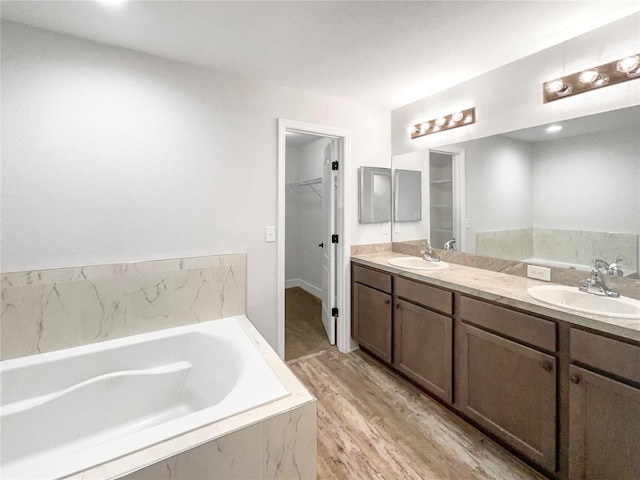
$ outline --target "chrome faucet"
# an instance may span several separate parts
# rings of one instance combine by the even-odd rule
[[[423,241],[421,246],[420,253],[423,259],[427,261],[439,262],[440,260],[439,256],[434,252],[432,247],[427,239],[424,243]]]
[[[591,272],[590,278],[580,281],[578,287],[580,291],[596,295],[605,296],[613,298],[618,298],[619,294],[608,289],[605,284],[603,274],[598,268],[594,268]]]
[[[453,238],[444,243],[444,250],[451,251],[456,251],[456,242],[455,238]]]
[[[619,277],[623,276],[623,271],[618,264],[623,262],[623,257],[618,257],[614,262],[610,264],[606,260],[598,259],[594,260],[594,266],[600,271],[605,274]]]

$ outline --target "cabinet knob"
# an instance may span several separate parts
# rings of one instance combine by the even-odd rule
[[[395,308],[398,309],[400,309],[400,304],[395,304]]]
[[[390,300],[388,299],[387,299],[383,302],[386,304],[390,304]]]
[[[579,384],[581,379],[580,378],[578,375],[574,375],[570,376],[570,381],[575,384]]]
[[[546,372],[550,372],[553,370],[553,366],[552,362],[548,361],[545,361],[543,364],[543,368]]]

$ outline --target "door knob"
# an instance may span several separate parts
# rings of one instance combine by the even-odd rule
[[[323,248],[324,244],[324,242],[321,243],[317,245],[321,248]]]

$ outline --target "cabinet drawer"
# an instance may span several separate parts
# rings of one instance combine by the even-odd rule
[[[450,315],[453,313],[453,296],[452,292],[418,282],[399,277],[396,280],[396,285],[395,292],[397,296],[410,301],[441,312]]]
[[[357,282],[387,293],[391,293],[392,289],[392,279],[391,275],[387,274],[364,267],[358,265],[354,265],[353,274],[353,280]]]
[[[497,332],[550,352],[556,352],[556,326],[554,322],[546,320],[474,299],[469,297],[461,296],[460,301],[460,317],[467,322],[475,324]]]
[[[640,347],[573,328],[570,332],[570,355],[571,359],[629,380],[640,384]]]

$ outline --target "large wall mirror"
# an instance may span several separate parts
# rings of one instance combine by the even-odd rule
[[[618,261],[625,277],[638,278],[640,214],[640,107],[636,106],[507,133],[394,157],[393,169],[420,169],[423,173],[423,210],[430,213],[420,221],[393,225],[393,242],[408,242],[428,238],[434,247],[442,248],[450,236],[456,238],[457,249],[464,252],[496,258],[588,270],[598,258],[609,263]]]

